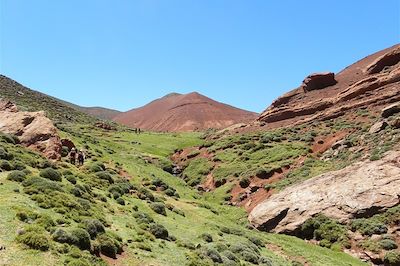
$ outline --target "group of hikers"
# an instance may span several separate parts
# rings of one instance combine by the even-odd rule
[[[70,163],[75,165],[76,163],[77,162],[78,162],[78,166],[82,166],[84,163],[85,158],[85,154],[83,150],[82,149],[78,151],[73,147],[69,153],[69,157]]]
[[[139,128],[134,128],[133,130],[136,134],[140,134],[141,133],[141,129]]]

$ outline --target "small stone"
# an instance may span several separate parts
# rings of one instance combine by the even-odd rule
[[[369,133],[377,133],[384,129],[388,126],[388,123],[385,121],[380,121],[378,122],[377,122],[370,128]]]

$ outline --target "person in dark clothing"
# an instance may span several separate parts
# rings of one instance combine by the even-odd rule
[[[69,154],[70,163],[75,165],[76,161],[76,152],[75,148],[72,148]]]
[[[84,152],[82,151],[84,150],[80,150],[78,153],[78,165],[81,166],[84,164],[85,156]]]

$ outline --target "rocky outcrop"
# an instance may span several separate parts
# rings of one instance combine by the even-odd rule
[[[68,148],[68,150],[71,150],[72,148],[76,148],[75,144],[69,139],[61,139],[61,143],[63,147],[64,146]]]
[[[16,107],[8,102],[0,101],[0,132],[11,134],[17,136],[21,144],[27,147],[31,148],[44,154],[47,158],[57,160],[61,158],[61,141],[56,128],[53,124],[52,121],[45,116],[44,112],[25,112],[17,111]]]
[[[300,87],[282,96],[275,101],[259,116],[258,121],[263,123],[267,126],[274,127],[299,124],[310,121],[332,119],[343,115],[347,112],[361,107],[366,108],[380,108],[400,101],[400,95],[399,91],[400,83],[400,64],[396,59],[400,49],[400,46],[395,46],[370,56],[348,67],[334,76],[330,73],[323,73],[311,75],[305,79]],[[395,106],[390,110],[397,110]],[[334,80],[338,82],[333,85]]]
[[[324,72],[322,73],[314,73],[308,76],[304,79],[301,87],[302,87],[305,92],[314,90],[323,89],[330,86],[334,85],[338,82],[335,79],[335,74],[332,72]]]
[[[378,58],[366,68],[366,72],[369,74],[373,74],[378,73],[387,68],[391,66],[395,65],[400,62],[400,47],[397,47],[397,48],[389,52]]]
[[[352,218],[368,217],[399,204],[400,200],[400,151],[390,151],[381,160],[360,162],[338,171],[330,172],[310,179],[302,183],[289,187],[265,200],[254,208],[249,216],[250,223],[262,230],[290,234],[295,233],[306,220],[320,213],[345,223]]]
[[[395,114],[400,112],[400,102],[399,102],[388,106],[383,109],[381,115],[383,118],[387,118]],[[399,90],[400,92],[400,89]]]

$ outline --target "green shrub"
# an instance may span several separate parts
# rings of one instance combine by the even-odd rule
[[[48,193],[52,191],[63,191],[63,189],[58,182],[52,181],[49,180],[41,177],[30,177],[23,181],[22,184],[25,187],[24,192],[28,194],[36,194],[41,192],[46,193]]]
[[[98,251],[107,256],[112,258],[116,258],[116,254],[120,254],[122,251],[122,240],[117,236],[110,233],[104,233],[99,235],[96,239],[96,244],[95,244]]]
[[[245,177],[243,178],[239,181],[239,185],[243,188],[247,188],[250,184],[250,182],[249,178]]]
[[[203,251],[205,255],[210,258],[213,262],[218,263],[222,263],[223,261],[221,255],[220,256],[219,252],[214,249],[207,247]]]
[[[67,181],[71,183],[72,184],[76,184],[77,182],[77,180],[75,176],[71,175],[66,175],[65,177]]]
[[[62,146],[61,155],[62,157],[66,157],[69,153],[69,148],[65,146]]]
[[[26,169],[26,166],[23,162],[19,161],[14,161],[13,164],[13,169],[16,170],[21,170],[21,171]]]
[[[138,211],[132,215],[135,217],[137,223],[140,224],[150,224],[154,222],[154,220],[149,214]]]
[[[90,250],[90,237],[89,233],[85,230],[80,228],[78,228],[71,230],[71,232],[70,232],[74,239],[74,243],[73,244],[82,249]]]
[[[249,240],[254,244],[259,247],[264,247],[265,245],[263,240],[257,237],[248,237]]]
[[[396,251],[390,251],[386,253],[384,257],[384,262],[385,266],[396,266],[400,265],[400,252]]]
[[[150,208],[155,212],[162,215],[166,216],[166,212],[165,205],[163,203],[157,202],[155,202],[150,204]]]
[[[39,174],[41,177],[54,181],[61,181],[62,179],[62,177],[60,173],[56,170],[52,168],[46,168],[42,170],[41,170]]]
[[[1,140],[7,143],[13,144],[13,145],[17,144],[21,143],[20,142],[17,136],[14,135],[1,133],[0,138],[1,136]]]
[[[167,239],[168,239],[169,234],[167,229],[163,226],[159,224],[154,223],[150,225],[150,231],[156,238]]]
[[[45,251],[49,249],[50,245],[49,239],[48,238],[46,234],[41,230],[27,230],[24,234],[20,235],[17,237],[17,241],[24,244],[33,249],[35,249]]]
[[[200,237],[206,242],[211,243],[209,242],[213,242],[213,240],[212,235],[207,233],[203,233]]]
[[[9,171],[13,170],[13,166],[10,163],[10,162],[3,160],[1,161],[0,162],[0,169],[7,171]]]
[[[13,181],[17,182],[21,182],[25,180],[26,176],[25,172],[19,171],[20,170],[15,170],[8,174],[7,179]]]
[[[394,241],[390,239],[384,239],[380,241],[380,246],[385,250],[390,250],[397,249],[398,246],[395,241]]]
[[[99,171],[101,172],[97,172],[96,175],[97,177],[101,179],[106,180],[111,184],[115,182],[114,181],[111,175],[106,171]]]
[[[94,163],[91,165],[90,165],[89,169],[90,171],[95,173],[103,171],[107,170],[106,169],[103,163],[97,162],[95,163]]]
[[[366,235],[370,236],[374,234],[383,234],[387,233],[388,230],[385,224],[381,222],[373,220],[363,218],[361,219],[357,219],[351,222],[351,230],[354,231],[359,231],[362,235]]]
[[[104,225],[98,220],[96,219],[90,219],[85,221],[84,222],[84,226],[87,232],[88,232],[92,239],[96,237],[98,234],[106,232],[105,231]]]
[[[55,230],[52,236],[53,240],[60,243],[66,243],[74,245],[84,250],[90,250],[90,237],[89,233],[85,230],[80,228],[76,228],[68,231],[59,228]]]
[[[123,198],[120,197],[116,199],[116,202],[121,205],[125,205],[125,202]]]

